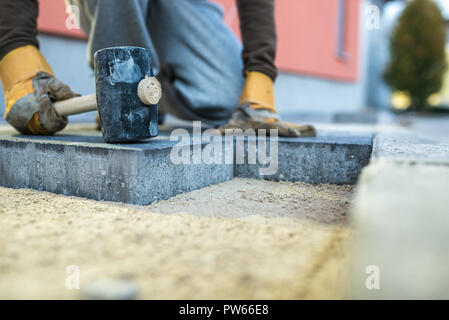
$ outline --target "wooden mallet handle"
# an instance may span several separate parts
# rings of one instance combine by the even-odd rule
[[[91,111],[97,110],[97,105],[96,96],[97,95],[94,94],[90,95],[82,96],[60,101],[53,103],[53,107],[60,116],[66,116],[78,114]]]

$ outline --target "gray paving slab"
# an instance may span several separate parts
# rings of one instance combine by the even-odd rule
[[[449,198],[447,194],[449,187],[449,166],[439,164],[420,163],[414,164],[393,162],[379,159],[364,169],[361,175],[354,204],[353,217],[355,232],[354,264],[351,272],[352,284],[349,298],[364,299],[449,299],[449,275]]]
[[[448,299],[449,274],[448,270],[449,258],[448,252],[449,208],[447,193],[449,186],[449,143],[444,134],[447,130],[449,118],[422,119],[418,117],[410,117],[402,126],[390,127],[379,126],[374,139],[372,157],[369,165],[363,169],[357,187],[357,191],[352,212],[355,231],[354,264],[351,270],[351,283],[350,298],[363,299]]]
[[[186,161],[178,164],[173,162],[171,155],[174,147],[182,145],[177,141],[171,141],[168,133],[162,133],[159,137],[132,144],[104,144],[100,133],[92,132],[64,132],[50,137],[26,136],[8,133],[0,133],[0,185],[13,188],[29,188],[99,200],[106,200],[145,205],[154,201],[166,199],[178,194],[229,180],[235,176],[240,177],[266,178],[276,180],[302,181],[314,183],[354,183],[362,168],[368,162],[371,152],[372,134],[350,135],[340,133],[322,132],[317,138],[279,138],[278,151],[278,169],[270,176],[262,176],[259,169],[265,165],[242,164],[234,166],[237,138],[233,140],[231,152],[224,143],[218,153],[219,157],[215,163],[207,164],[203,161],[195,165],[194,152],[187,152]],[[201,150],[210,150],[211,143],[185,143],[186,151]]]
[[[437,140],[421,136],[411,131],[405,132],[380,132],[376,134],[373,144],[373,159],[388,159],[396,161],[409,162],[414,162],[418,161],[423,162],[449,162],[449,143],[442,142]]]
[[[369,124],[374,124],[378,122],[379,114],[375,111],[377,110],[370,109],[366,110],[361,110],[358,112],[336,112],[333,117],[333,121],[336,123],[347,123],[352,124],[356,123]]]
[[[19,136],[0,135],[0,185],[15,188],[29,188],[99,200],[117,201],[143,205],[158,200],[166,199],[178,194],[233,179],[233,166],[224,164],[214,165],[176,165],[170,161],[170,151],[175,143],[163,137],[139,143],[122,145],[118,144],[105,144],[100,136],[61,135],[51,137]]]
[[[234,171],[234,175],[238,177],[257,178],[278,181],[300,181],[315,184],[321,183],[342,184],[355,184],[362,168],[368,164],[371,155],[372,147],[372,134],[360,135],[353,135],[334,133],[322,133],[316,138],[302,138],[298,139],[284,138],[279,138],[277,151],[278,153],[278,168],[274,174],[261,174],[261,168],[265,168],[265,171],[271,172],[268,168],[273,166],[272,162],[268,164],[263,164],[259,161],[255,164],[251,164],[247,162],[243,164],[236,163]],[[248,154],[248,139],[246,139],[244,147],[245,149],[245,154]],[[266,151],[270,150],[271,145],[268,141]]]

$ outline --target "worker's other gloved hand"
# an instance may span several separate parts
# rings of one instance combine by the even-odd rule
[[[261,129],[266,129],[268,134],[270,129],[278,129],[278,135],[287,137],[310,136],[315,136],[316,132],[313,126],[307,125],[302,126],[288,123],[281,121],[277,112],[274,106],[274,84],[270,77],[260,72],[251,71],[247,73],[239,104],[234,112],[230,121],[219,129],[222,134],[225,132],[225,129],[235,129],[239,128],[244,131],[251,128],[256,130]]]
[[[49,65],[38,49],[30,44],[13,50],[3,57],[0,63],[0,76],[5,96],[5,100],[6,108],[4,117],[15,129],[24,134],[34,134],[49,135],[63,129],[67,124],[67,118],[58,115],[52,106],[52,102],[66,99],[78,96],[78,94],[72,92],[70,88],[55,77]]]

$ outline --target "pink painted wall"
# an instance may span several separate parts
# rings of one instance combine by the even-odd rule
[[[337,57],[337,38],[338,0],[275,0],[275,14],[278,33],[278,47],[276,63],[281,71],[313,76],[341,81],[354,82],[358,80],[359,56],[359,30],[360,0],[347,0],[345,39],[344,47],[347,54],[347,59],[343,61]],[[39,29],[44,32],[76,37],[85,38],[81,30],[69,30],[65,28],[65,22],[68,16],[65,10],[64,0],[40,0],[40,15],[38,21]],[[211,0],[222,5],[225,12],[224,20],[239,35],[238,15],[234,0]]]
[[[279,69],[283,71],[327,78],[336,80],[354,82],[358,80],[359,50],[359,28],[360,0],[347,0],[345,38],[344,48],[348,55],[345,61],[339,60],[336,53],[337,40],[338,0],[275,0],[275,16],[278,35],[278,47],[276,63]],[[238,35],[239,29],[238,16],[234,0],[212,0],[222,5],[225,12],[224,19]]]
[[[38,28],[41,32],[60,35],[65,36],[69,36],[79,38],[86,38],[85,34],[80,30],[70,30],[66,28],[65,23],[68,17],[68,13],[66,13],[66,6],[64,0],[39,0],[39,9],[38,24]]]

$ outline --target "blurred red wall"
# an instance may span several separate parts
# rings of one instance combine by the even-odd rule
[[[64,36],[68,36],[80,38],[86,38],[85,34],[80,30],[75,29],[71,30],[66,28],[66,21],[70,15],[66,11],[66,6],[64,0],[39,0],[39,6],[38,27],[41,32],[60,35]]]
[[[337,51],[338,0],[275,0],[275,16],[278,35],[278,46],[276,64],[280,70],[290,72],[327,78],[336,80],[352,82],[358,80],[359,46],[359,14],[360,0],[346,0],[346,4],[344,36],[344,47],[348,57],[343,61],[338,58]],[[234,0],[212,0],[222,5],[225,11],[224,19],[238,35],[239,31],[238,15]]]
[[[346,0],[344,39],[343,47],[348,57],[344,60],[339,59],[337,53],[338,0],[275,0],[276,8],[275,14],[278,33],[278,47],[276,63],[281,71],[289,72],[342,81],[355,82],[358,78],[359,52],[359,30],[360,0]],[[68,15],[63,0],[40,0],[40,13],[38,21],[39,30],[43,32],[82,38],[86,38],[81,30],[68,30],[65,25]],[[238,16],[234,0],[211,0],[220,4],[225,12],[224,19],[238,35],[239,31]]]

